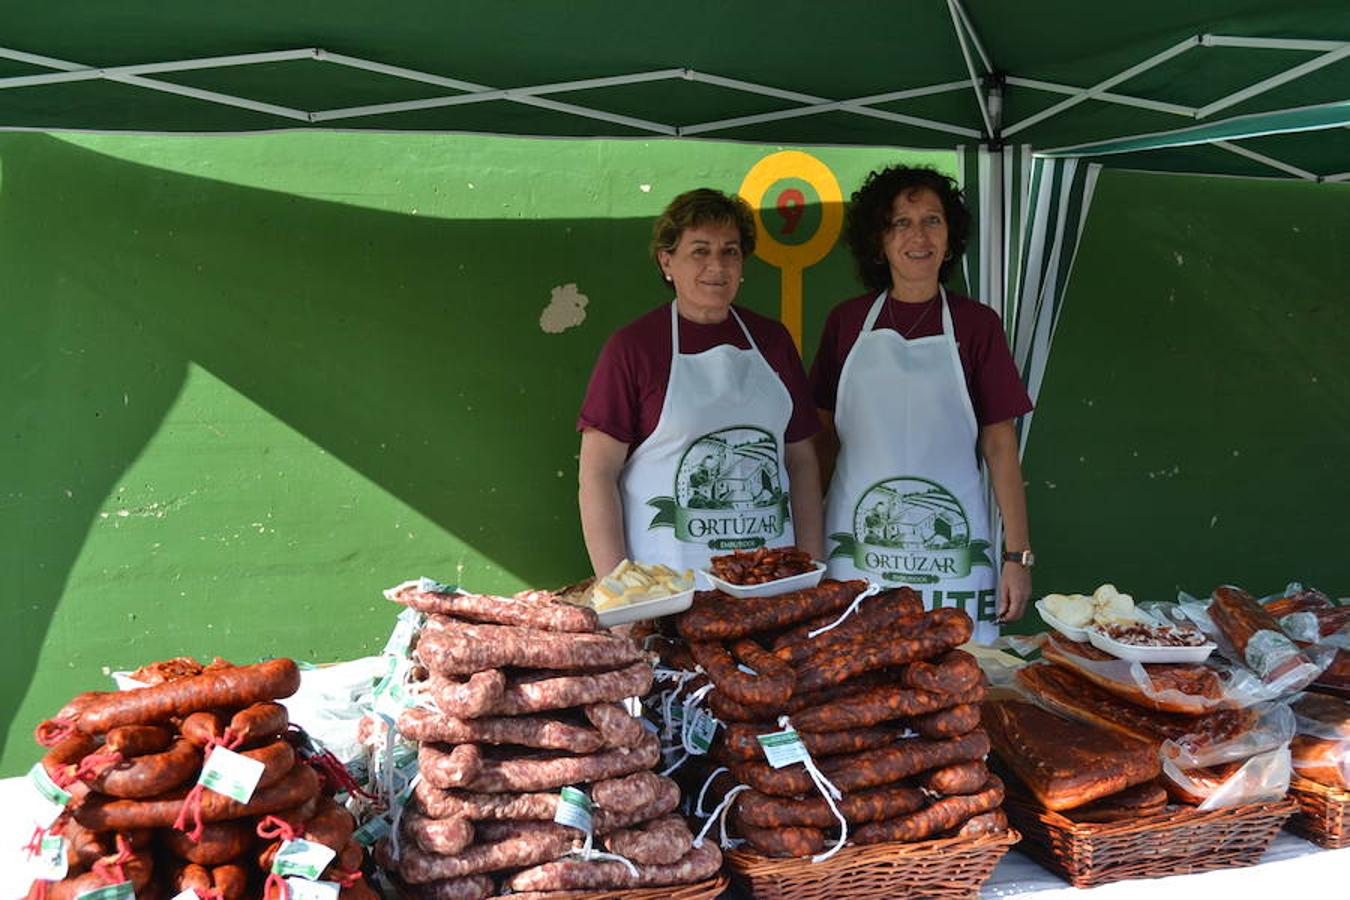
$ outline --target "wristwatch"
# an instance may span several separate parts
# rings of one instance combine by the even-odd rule
[[[1003,554],[1003,561],[1017,563],[1028,568],[1034,566],[1035,562],[1035,555],[1030,549],[1018,551],[1005,551]]]

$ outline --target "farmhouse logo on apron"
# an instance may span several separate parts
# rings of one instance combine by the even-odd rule
[[[693,441],[682,455],[675,474],[673,496],[657,496],[646,502],[657,510],[648,528],[672,527],[678,540],[704,544],[715,550],[758,548],[783,535],[788,517],[787,499],[780,478],[778,441],[766,430],[751,426],[736,426],[706,434]]]
[[[970,522],[960,501],[938,482],[916,477],[900,477],[877,482],[865,491],[854,508],[851,532],[837,532],[829,537],[837,543],[830,557],[849,557],[856,567],[890,583],[936,584],[946,579],[965,578],[974,566],[993,566],[988,554],[989,541],[971,538]]]

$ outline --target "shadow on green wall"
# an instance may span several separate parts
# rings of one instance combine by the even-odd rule
[[[575,581],[587,567],[575,515],[575,415],[595,356],[609,332],[663,299],[645,255],[648,220],[447,220],[390,213],[177,174],[108,157],[58,140],[24,135],[0,138],[0,236],[10,284],[22,286],[22,297],[8,298],[0,408],[18,410],[7,426],[0,508],[2,583],[16,586],[0,672],[0,729],[7,729],[38,664],[60,666],[67,649],[78,645],[78,610],[63,610],[58,631],[50,627],[91,527],[121,478],[160,427],[192,364],[200,367],[527,585],[555,585]],[[552,288],[576,281],[591,298],[583,327],[546,334],[539,320]],[[757,262],[743,301],[776,316],[778,273]],[[258,611],[293,598],[253,598]]]

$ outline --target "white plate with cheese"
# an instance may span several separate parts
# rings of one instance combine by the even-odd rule
[[[651,565],[635,563],[625,559],[612,571],[595,582],[587,604],[597,611],[599,623],[603,628],[683,612],[691,606],[695,586],[692,569],[681,574],[661,564]]]

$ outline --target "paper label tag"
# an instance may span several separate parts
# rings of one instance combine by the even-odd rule
[[[379,839],[388,835],[392,829],[391,823],[383,814],[364,823],[353,832],[353,838],[366,847],[372,847]]]
[[[98,888],[93,890],[82,892],[76,895],[76,900],[135,900],[134,888],[130,882],[125,881],[119,883]]]
[[[382,652],[386,655],[401,656],[407,656],[412,639],[423,622],[423,614],[415,609],[408,608],[400,612],[397,618],[397,622],[390,635]]]
[[[757,739],[761,746],[769,765],[775,769],[798,763],[802,763],[809,759],[809,754],[795,729],[758,736]]]
[[[711,745],[720,721],[704,710],[699,709],[694,712],[689,728],[689,744],[697,749],[701,754],[706,754]]]
[[[29,779],[43,797],[50,802],[58,806],[63,807],[71,800],[71,794],[56,785],[47,772],[44,766],[39,761],[29,770]]]
[[[200,896],[193,888],[187,888],[173,897],[172,900],[201,900]]]
[[[461,589],[456,585],[451,585],[437,581],[427,577],[420,577],[418,583],[418,590],[425,593],[452,594],[459,593]]]
[[[289,892],[290,900],[336,900],[340,893],[341,887],[335,882],[307,880],[292,877],[285,879]]]
[[[593,833],[593,822],[590,799],[581,791],[571,787],[564,787],[560,790],[559,802],[554,818],[555,823],[575,828],[586,834]]]
[[[294,875],[312,881],[317,880],[324,870],[337,854],[335,850],[323,844],[300,839],[284,841],[275,855],[271,871],[276,874],[284,876]]]
[[[64,879],[68,873],[68,863],[65,838],[57,835],[46,835],[41,838],[39,852],[28,862],[28,871],[34,880],[57,881]]]
[[[218,745],[207,758],[198,781],[207,788],[244,804],[249,802],[265,769],[265,764]]]

